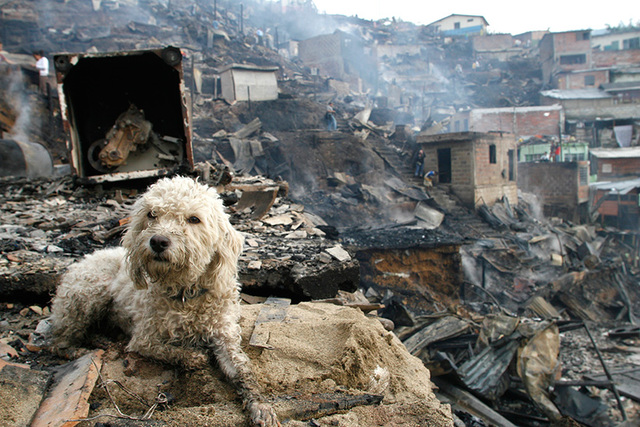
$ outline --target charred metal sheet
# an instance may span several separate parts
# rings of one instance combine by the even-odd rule
[[[508,388],[508,380],[507,370],[520,344],[514,340],[499,348],[495,348],[491,346],[487,347],[476,356],[463,364],[457,372],[458,376],[467,387],[478,394],[491,400],[494,400],[501,396]]]
[[[452,316],[446,316],[428,325],[404,341],[404,345],[411,354],[415,355],[421,350],[431,344],[441,340],[458,336],[465,332],[469,329],[469,322],[465,320]]]
[[[179,49],[172,47],[160,49],[103,53],[62,53],[54,56],[54,61],[63,121],[67,137],[67,143],[72,170],[77,176],[91,182],[118,181],[164,175],[180,170],[193,170],[193,155],[191,141],[191,129],[182,68],[182,55]]]

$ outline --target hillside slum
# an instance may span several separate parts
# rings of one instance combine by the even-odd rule
[[[235,227],[246,236],[239,277],[243,291],[243,339],[264,387],[287,425],[589,425],[634,425],[639,418],[638,371],[638,246],[633,233],[543,215],[538,198],[527,192],[473,209],[443,184],[428,188],[412,172],[417,143],[414,123],[427,135],[439,133],[459,107],[509,107],[534,105],[543,82],[530,50],[524,46],[512,60],[472,72],[469,41],[446,43],[409,23],[316,15],[307,2],[284,13],[261,2],[239,5],[223,2],[166,6],[160,3],[100,5],[71,1],[76,10],[53,2],[46,17],[37,13],[39,2],[12,3],[2,8],[13,37],[3,34],[4,47],[24,54],[37,47],[52,52],[108,52],[180,46],[192,128],[193,168],[187,172],[219,189]],[[21,404],[3,406],[3,418],[21,425],[56,405],[68,372],[89,384],[97,360],[102,379],[86,388],[62,419],[108,416],[114,425],[136,425],[147,413],[156,425],[242,425],[242,412],[231,391],[217,370],[184,374],[122,352],[122,340],[111,337],[108,345],[70,367],[48,352],[37,328],[47,316],[57,279],[69,264],[95,249],[119,244],[130,206],[150,180],[98,183],[69,173],[70,154],[65,145],[64,123],[56,91],[43,96],[31,88],[17,89],[4,80],[3,133],[44,144],[56,165],[46,178],[10,176],[0,180],[2,219],[0,242],[3,374],[5,403],[22,385]],[[336,31],[340,38],[357,33],[360,43],[399,46],[399,54],[387,54],[378,71],[383,77],[369,93],[352,88],[374,86],[365,73],[327,79],[292,54],[294,42]],[[231,99],[224,93],[223,70],[230,63],[266,72],[277,70],[277,100]],[[338,130],[326,132],[324,118],[328,101],[335,103]],[[384,105],[394,96],[406,103],[402,112]],[[15,54],[27,78],[31,59]],[[392,381],[375,378],[376,367],[385,368]],[[68,25],[81,13],[83,25]],[[264,309],[270,321],[258,320]],[[172,395],[170,402],[157,397]]]

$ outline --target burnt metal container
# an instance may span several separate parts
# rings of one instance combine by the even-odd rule
[[[160,49],[103,53],[62,53],[54,56],[54,62],[63,122],[66,131],[70,162],[73,173],[88,182],[118,181],[167,175],[179,171],[191,171],[193,167],[193,158],[189,112],[182,67],[182,55],[179,49],[171,46]]]

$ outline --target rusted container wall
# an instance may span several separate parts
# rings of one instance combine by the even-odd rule
[[[193,158],[189,112],[183,76],[181,51],[174,47],[167,47],[162,49],[106,53],[58,54],[54,56],[54,61],[63,121],[68,138],[67,142],[72,170],[76,175],[90,182],[116,181],[165,175],[176,171],[193,169]],[[126,150],[123,162],[117,166],[100,163],[99,151],[107,145],[109,131],[115,130],[116,121],[132,106],[142,111],[144,120],[151,123],[150,137],[145,144],[132,144],[130,151]],[[138,132],[136,127],[130,132]]]

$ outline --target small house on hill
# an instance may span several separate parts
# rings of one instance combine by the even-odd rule
[[[461,36],[479,34],[485,34],[489,24],[483,16],[475,15],[467,15],[453,14],[433,22],[426,26],[426,30],[434,34],[440,34],[444,36]]]
[[[268,101],[278,99],[278,87],[276,75],[279,67],[264,67],[242,64],[231,64],[220,70],[220,91],[217,95],[229,102],[240,101]]]
[[[511,204],[517,204],[517,146],[515,138],[512,134],[464,132],[433,135],[420,134],[417,138],[418,143],[424,151],[425,157],[424,167],[426,171],[432,170],[436,172],[438,185],[448,185],[455,194],[467,205],[475,207],[485,204],[490,206],[505,196]]]

